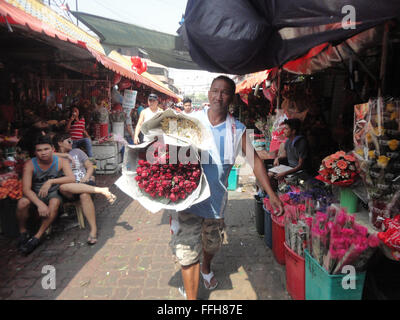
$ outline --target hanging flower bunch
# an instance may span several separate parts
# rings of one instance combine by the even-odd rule
[[[154,155],[156,160],[152,163],[146,160],[138,160],[138,166],[136,170],[137,175],[135,177],[139,187],[142,191],[148,194],[153,198],[163,198],[168,199],[172,202],[175,202],[181,199],[186,199],[198,186],[202,173],[199,163],[188,162],[187,164],[180,163],[174,164],[168,163],[170,158],[168,145],[165,145],[164,152],[155,151]]]
[[[319,174],[316,178],[326,183],[341,186],[348,186],[354,183],[355,179],[357,175],[357,170],[354,156],[347,154],[343,151],[339,151],[334,154],[330,155],[323,159],[320,167]]]

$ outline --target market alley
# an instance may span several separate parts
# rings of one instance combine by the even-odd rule
[[[76,217],[62,218],[58,219],[51,238],[47,240],[30,255],[25,257],[18,254],[15,247],[15,240],[0,236],[0,255],[5,258],[0,261],[0,268],[5,271],[0,275],[0,299],[90,299],[164,299],[183,300],[177,288],[183,284],[179,267],[171,253],[168,243],[170,239],[169,216],[167,211],[152,214],[148,212],[136,201],[130,198],[114,185],[110,188],[118,196],[118,200],[112,207],[102,198],[95,196],[99,233],[99,242],[91,247],[86,244],[87,230],[79,229],[76,225]],[[285,268],[276,262],[271,251],[257,233],[254,218],[254,179],[249,175],[240,177],[238,190],[229,193],[226,222],[226,237],[222,249],[216,256],[212,266],[220,285],[213,291],[208,291],[200,284],[199,298],[212,300],[283,299],[290,299],[285,287]],[[47,265],[54,266],[56,271],[56,290],[42,288],[42,279],[46,274],[42,272],[42,268]],[[112,185],[119,175],[99,176],[100,185]]]

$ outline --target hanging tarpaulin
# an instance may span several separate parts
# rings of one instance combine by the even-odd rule
[[[303,56],[297,59],[287,62],[283,67],[284,70],[292,73],[301,74],[312,74],[319,71],[333,66],[336,64],[340,63],[351,56],[353,52],[358,53],[365,49],[374,45],[379,45],[381,42],[383,28],[379,27],[375,27],[367,30],[346,40],[338,45],[334,46],[329,43],[322,44],[311,49]]]
[[[301,57],[311,49],[325,43],[336,45],[353,36],[400,15],[400,1],[386,0],[337,0],[331,1],[309,0],[232,0],[228,2],[224,0],[205,0],[199,1],[189,0],[186,7],[185,20],[180,32],[188,48],[193,61],[208,71],[232,74],[246,74],[281,66],[291,60]]]

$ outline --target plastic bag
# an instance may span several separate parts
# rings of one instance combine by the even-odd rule
[[[277,112],[274,123],[273,124],[271,132],[271,140],[269,152],[278,152],[280,145],[285,142],[287,138],[285,136],[283,131],[284,127],[282,124],[284,120],[288,119],[283,109],[278,109]]]
[[[368,103],[355,106],[354,127],[353,138],[355,150],[354,154],[356,158],[361,177],[367,190],[371,223],[376,229],[381,230],[383,219],[392,217],[399,212],[400,208],[400,168],[400,101],[390,97],[382,98],[370,99]]]

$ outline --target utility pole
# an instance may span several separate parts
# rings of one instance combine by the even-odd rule
[[[76,2],[76,12],[78,12],[78,0],[74,1]],[[77,17],[77,26],[79,26],[79,22]]]

